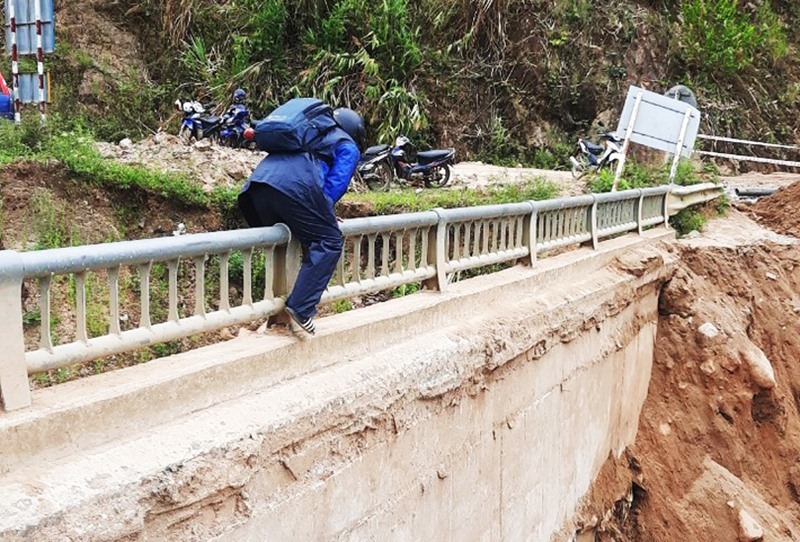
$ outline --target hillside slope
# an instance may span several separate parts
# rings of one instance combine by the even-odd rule
[[[369,120],[372,139],[383,140],[403,132],[424,143],[455,145],[462,157],[510,162],[523,161],[542,167],[561,165],[573,136],[600,120],[613,127],[628,84],[642,84],[660,93],[676,83],[686,83],[696,90],[704,116],[703,132],[786,142],[797,141],[800,106],[798,35],[790,30],[800,25],[800,9],[790,0],[765,0],[745,4],[732,0],[688,0],[678,3],[650,0],[625,0],[604,5],[601,10],[590,0],[503,0],[454,3],[431,0],[394,0],[377,4],[359,0],[285,2],[281,0],[117,0],[57,0],[59,53],[52,66],[60,110],[66,114],[81,113],[103,138],[115,139],[164,127],[175,128],[171,104],[176,96],[192,94],[223,104],[235,86],[247,87],[257,116],[291,94],[315,94],[336,103],[357,106]]]

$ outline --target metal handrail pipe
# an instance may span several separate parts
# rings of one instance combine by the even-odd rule
[[[438,214],[434,211],[426,211],[413,213],[388,215],[348,219],[340,224],[340,229],[345,236],[360,235],[365,235],[375,233],[384,233],[388,231],[392,231],[434,226],[439,221]]]
[[[134,265],[143,264],[153,261],[164,261],[247,249],[259,246],[273,246],[287,244],[291,237],[288,227],[282,224],[270,227],[241,229],[228,231],[182,235],[178,236],[70,247],[20,253],[23,264],[23,273],[26,278],[42,277],[57,274],[77,273],[88,270],[109,268],[124,265]]]
[[[537,212],[544,212],[579,207],[590,207],[594,202],[594,195],[584,195],[582,196],[578,196],[566,198],[561,198],[549,200],[535,201],[531,203]]]
[[[420,267],[414,270],[407,270],[401,273],[393,273],[389,275],[381,276],[356,282],[350,282],[343,285],[338,285],[330,286],[323,294],[321,302],[329,302],[351,297],[357,295],[361,295],[383,290],[397,287],[407,284],[419,282],[432,278],[436,275],[436,269],[432,266]]]
[[[641,189],[632,189],[629,190],[613,192],[599,193],[595,194],[595,201],[599,204],[630,200],[638,200],[642,194]]]
[[[243,324],[261,318],[276,314],[283,309],[284,302],[280,297],[272,300],[264,300],[248,305],[234,307],[227,311],[215,311],[202,316],[193,316],[174,321],[169,321],[152,325],[150,328],[141,327],[116,334],[105,335],[90,339],[86,342],[77,341],[53,347],[52,354],[44,348],[25,353],[25,358],[28,374],[46,371],[99,358],[122,353],[153,344],[185,338],[199,333],[212,331],[233,325]]]
[[[672,187],[671,194],[675,196],[682,196],[702,192],[718,190],[722,190],[723,189],[722,185],[713,183],[700,183],[698,184],[688,185],[684,186],[680,185],[673,185]]]
[[[658,195],[665,195],[670,192],[670,185],[665,185],[663,186],[649,187],[640,189],[643,197]]]
[[[448,223],[464,222],[474,220],[486,220],[498,218],[519,216],[532,214],[533,206],[530,202],[522,202],[520,203],[512,203],[448,209],[443,209],[439,211],[442,218]]]

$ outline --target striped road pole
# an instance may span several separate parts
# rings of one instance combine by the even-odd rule
[[[7,0],[9,3],[9,10],[11,41],[12,80],[14,104],[14,117],[17,124],[21,122],[19,90],[19,78],[18,55],[16,28],[15,0]]]
[[[44,57],[42,31],[41,8],[41,0],[34,0],[35,8],[37,43],[37,65],[39,89],[39,98],[40,120],[41,124],[44,124],[46,119],[46,110],[44,84]]]

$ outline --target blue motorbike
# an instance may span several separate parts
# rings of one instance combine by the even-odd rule
[[[221,117],[207,115],[205,106],[197,100],[183,100],[177,99],[174,103],[177,109],[182,112],[183,117],[178,135],[180,139],[186,143],[194,141],[198,141],[204,138],[211,138],[218,133],[221,127]]]
[[[391,155],[397,177],[412,184],[419,184],[420,179],[426,187],[443,187],[448,184],[451,174],[450,166],[454,163],[455,149],[451,148],[416,152],[416,162],[411,162],[408,157],[409,151],[413,150],[414,146],[407,137],[401,135],[396,140]]]
[[[244,136],[246,129],[251,127],[250,120],[250,113],[247,107],[240,103],[238,104],[233,104],[221,118],[221,128],[219,129],[218,138],[220,144],[235,148],[241,148],[256,149],[255,143],[247,140]]]

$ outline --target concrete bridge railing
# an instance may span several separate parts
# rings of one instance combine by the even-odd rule
[[[279,313],[296,275],[300,250],[285,225],[263,228],[199,234],[29,252],[0,251],[0,345],[0,396],[6,411],[27,407],[31,402],[28,375],[266,317]],[[670,186],[551,200],[433,211],[347,220],[341,226],[346,241],[337,271],[322,301],[332,301],[421,281],[431,289],[444,290],[453,273],[510,261],[525,260],[533,264],[541,253],[590,242],[596,250],[601,239],[668,223]],[[74,339],[57,345],[50,327],[53,321],[52,288],[57,280],[69,280],[75,325]],[[87,325],[88,279],[93,272],[108,278],[108,331],[91,337]],[[120,323],[120,269],[127,266],[138,283],[140,316],[137,328],[122,330]],[[39,347],[25,349],[22,285],[35,284],[40,323]],[[151,278],[154,265],[166,266],[168,298],[164,321],[155,322],[151,308]],[[232,254],[241,254],[242,301],[233,307],[228,290]],[[207,306],[206,278],[210,261],[219,268],[219,299]],[[257,261],[264,263],[263,296],[254,300],[254,269]],[[181,315],[181,292],[193,291],[194,303],[192,314]],[[179,274],[181,261],[191,261],[190,272]]]

